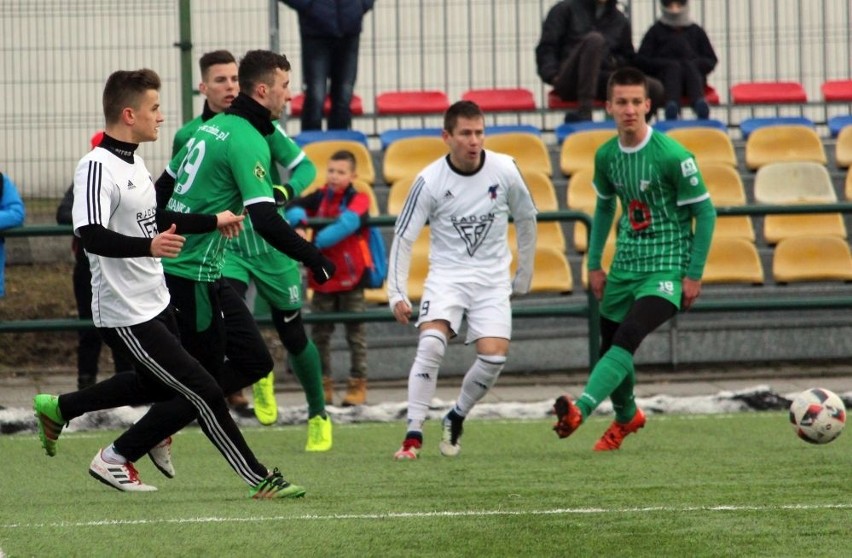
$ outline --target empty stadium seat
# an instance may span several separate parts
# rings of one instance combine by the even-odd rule
[[[402,91],[386,92],[378,94],[375,99],[376,112],[381,115],[404,114],[441,114],[449,108],[450,102],[445,92],[436,90],[419,90],[417,91]]]
[[[578,105],[577,101],[565,101],[561,99],[555,90],[550,90],[547,95],[547,108],[553,110],[568,110],[577,109]],[[595,100],[593,102],[593,108],[605,108],[605,101]]]
[[[584,169],[570,176],[568,184],[566,198],[566,204],[569,209],[583,212],[590,216],[594,215],[597,199],[597,195],[592,184],[593,178],[593,169]],[[588,248],[588,229],[582,221],[576,221],[573,230],[573,240],[575,251],[585,253]],[[615,216],[612,229],[609,236],[609,240],[614,241],[617,222],[621,214],[621,205],[617,203]]]
[[[616,126],[614,120],[605,120],[603,121],[588,121],[565,123],[559,125],[555,128],[554,132],[558,146],[562,144],[566,137],[576,132],[592,130],[616,130]]]
[[[560,154],[560,168],[564,175],[569,176],[584,168],[593,168],[595,153],[600,146],[616,135],[615,129],[591,130],[577,132],[567,136],[561,145]]]
[[[522,171],[523,178],[539,211],[555,211],[559,209],[555,188],[550,178],[544,173],[537,171]]]
[[[824,102],[848,102],[852,101],[852,79],[840,79],[838,80],[828,80],[821,84],[821,90]]]
[[[301,115],[303,109],[305,97],[304,94],[298,94],[291,99],[289,104],[290,110],[290,115],[294,117]],[[363,115],[363,103],[361,98],[357,95],[353,95],[350,105],[350,109],[353,116],[359,116]],[[331,107],[331,103],[330,96],[327,95],[323,105],[323,113],[325,117],[329,115]]]
[[[569,294],[573,289],[573,276],[565,254],[557,249],[540,245],[536,247],[532,280],[530,289],[530,293],[550,293]],[[517,255],[513,250],[513,257],[510,270],[512,275],[517,271]]]
[[[317,176],[312,184],[320,184],[325,183],[327,162],[333,154],[340,150],[347,150],[352,152],[356,160],[356,171],[358,178],[371,185],[375,183],[376,175],[371,155],[366,146],[360,142],[348,140],[315,141],[302,147],[307,156],[317,166]]]
[[[492,88],[490,89],[472,89],[467,91],[462,94],[462,99],[474,102],[485,112],[496,111],[519,111],[536,110],[535,101],[532,91],[524,88]]]
[[[538,171],[552,177],[552,166],[550,157],[546,146],[540,137],[530,133],[501,133],[499,134],[487,134],[485,140],[485,147],[493,151],[506,154],[512,156],[521,170]]]
[[[429,164],[447,154],[449,149],[441,137],[422,136],[401,139],[390,144],[384,153],[382,162],[384,180],[391,185],[400,179],[418,174]]]
[[[821,140],[813,129],[802,125],[781,125],[759,128],[751,134],[746,142],[745,154],[746,166],[753,171],[771,162],[794,161],[810,161],[825,165],[827,160]]]
[[[293,139],[299,146],[303,147],[308,144],[319,141],[344,140],[355,141],[362,143],[366,148],[368,145],[368,139],[366,134],[360,131],[354,130],[311,130],[304,131],[293,137]]]
[[[841,130],[837,138],[835,149],[835,161],[838,168],[849,168],[852,164],[852,126],[847,126]]]
[[[702,167],[707,164],[724,164],[736,168],[737,162],[733,142],[725,131],[709,127],[689,127],[672,129],[665,133],[675,139],[694,155],[698,164]]]
[[[734,168],[725,164],[705,164],[700,167],[702,177],[715,207],[733,207],[747,205],[747,199],[743,183],[739,172]],[[742,238],[751,242],[755,242],[755,234],[751,218],[745,214],[740,216],[718,216],[714,232],[714,238],[722,237],[731,238]]]
[[[708,284],[731,283],[743,283],[759,285],[764,283],[764,270],[756,247],[754,243],[742,238],[731,238],[714,235],[706,263],[702,282]]]
[[[382,151],[386,149],[394,142],[401,139],[416,137],[428,136],[442,138],[442,129],[438,127],[427,127],[425,128],[411,128],[386,130],[378,134]]]
[[[810,281],[852,281],[852,259],[848,242],[836,237],[810,236],[785,239],[776,246],[774,250],[772,268],[774,280],[779,283]]]
[[[838,137],[842,129],[848,126],[852,125],[852,115],[846,114],[848,115],[837,115],[828,119],[827,123],[831,137],[835,138]]]
[[[756,203],[777,204],[803,202],[820,202],[829,203],[837,201],[836,192],[830,174],[825,166],[817,163],[802,161],[768,163],[763,166],[756,172],[754,184],[754,195]]]
[[[379,288],[369,289],[364,289],[365,302],[368,304],[387,305],[389,301],[386,288],[387,287],[386,282]]]
[[[815,130],[815,123],[809,118],[802,116],[776,116],[774,117],[764,117],[746,118],[740,122],[740,131],[743,139],[747,140],[754,131],[761,128],[771,126],[796,125],[806,126]]]
[[[746,82],[733,85],[730,90],[732,103],[737,105],[744,104],[794,104],[807,102],[807,94],[802,84],[794,81],[763,81],[759,82]]]
[[[763,235],[767,244],[776,244],[786,239],[813,236],[821,236],[837,238],[845,240],[847,236],[847,230],[842,215],[838,213],[820,213],[818,214],[769,214],[764,218]]]
[[[682,128],[710,128],[717,129],[723,132],[727,133],[727,125],[721,121],[716,119],[680,119],[676,120],[664,120],[658,121],[653,125],[654,129],[664,132]]]
[[[388,194],[387,203],[387,213],[390,215],[397,215],[401,214],[402,209],[409,192],[417,175],[401,178],[393,183]]]

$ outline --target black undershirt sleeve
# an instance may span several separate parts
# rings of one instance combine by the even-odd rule
[[[88,252],[105,257],[123,258],[144,257],[152,257],[151,252],[152,239],[140,237],[131,237],[109,230],[102,226],[93,224],[80,227],[78,231],[84,248]]]
[[[280,216],[274,203],[268,202],[260,202],[246,206],[254,228],[258,234],[274,247],[293,259],[304,263],[309,266],[317,261],[320,253],[313,245],[306,241]]]

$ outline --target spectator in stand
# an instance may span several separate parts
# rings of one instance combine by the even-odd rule
[[[566,113],[565,122],[588,121],[592,119],[592,109],[595,100],[606,101],[606,87],[609,77],[617,68],[633,65],[635,56],[630,21],[617,5],[617,0],[562,0],[551,8],[543,23],[540,41],[535,50],[537,71],[543,81],[551,85],[562,100],[578,102],[578,110]],[[664,99],[662,83],[654,79],[649,79],[649,87],[652,104],[648,119],[654,114]]]
[[[77,365],[77,389],[82,390],[96,383],[99,369],[99,359],[103,342],[100,332],[96,329],[78,330]],[[75,258],[75,263],[72,276],[73,288],[79,319],[92,319],[93,315],[91,307],[92,299],[91,281],[92,277],[88,257],[78,237],[72,236],[71,250]],[[73,225],[72,210],[74,197],[72,181],[57,209],[56,216],[57,224]],[[116,374],[133,370],[132,363],[119,352],[111,351]],[[91,149],[97,148],[103,138],[103,131],[98,131],[90,138]]]
[[[0,172],[0,230],[16,227],[23,225],[25,218],[25,208],[22,200],[13,181]],[[0,236],[0,299],[5,295],[5,237]]]
[[[360,38],[363,17],[373,6],[375,0],[280,0],[298,12],[302,52],[302,65],[305,100],[301,115],[301,130],[322,130],[323,107],[328,89],[331,104],[327,129],[350,129],[352,116],[350,107],[356,81]]]
[[[364,222],[369,216],[370,199],[366,194],[357,192],[352,184],[356,174],[356,158],[349,150],[341,150],[332,154],[327,167],[327,184],[304,198],[295,198],[287,212],[288,221],[293,227],[306,226],[307,216],[334,219],[333,223],[317,230],[313,241],[319,250],[336,265],[337,272],[332,279],[321,285],[309,278],[309,286],[314,292],[311,303],[312,310],[316,312],[344,311],[349,312],[363,312],[366,308],[363,280],[367,263],[368,229]],[[351,365],[346,394],[341,403],[343,407],[361,405],[366,402],[367,380],[367,347],[365,327],[362,322],[345,323],[346,338],[350,351]],[[330,339],[335,327],[333,323],[317,323],[312,326],[312,339],[320,353],[326,404],[333,404],[333,386],[330,350]]]
[[[716,54],[704,29],[690,19],[688,0],[661,0],[662,16],[649,29],[643,39],[637,54],[637,66],[649,75],[661,79],[665,93],[665,117],[668,121],[677,119],[680,112],[681,97],[685,97],[699,119],[707,119],[709,115],[709,106],[704,93],[708,74],[713,71],[718,61]]]

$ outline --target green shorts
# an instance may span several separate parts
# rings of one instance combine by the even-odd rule
[[[640,298],[648,296],[656,296],[669,301],[679,310],[681,306],[683,274],[676,271],[659,272],[650,274],[646,273],[635,273],[620,271],[612,271],[608,274],[600,307],[600,314],[607,319],[620,323],[625,319],[635,301]]]
[[[227,252],[222,273],[224,277],[241,281],[247,284],[254,283],[257,290],[258,297],[268,303],[271,307],[284,311],[300,309],[303,305],[302,294],[302,279],[299,265],[293,260],[276,249],[264,254],[247,257],[232,251]]]

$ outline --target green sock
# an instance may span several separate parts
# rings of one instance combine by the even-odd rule
[[[619,386],[612,392],[610,396],[615,414],[615,420],[620,423],[626,424],[633,418],[637,410],[634,391],[635,381],[635,370],[631,367],[630,371]]]
[[[592,371],[584,391],[576,403],[582,414],[584,419],[590,415],[600,404],[603,400],[610,396],[616,389],[620,387],[628,376],[634,376],[633,355],[621,347],[613,346],[600,359]]]
[[[309,340],[304,350],[298,355],[290,355],[290,361],[292,369],[303,389],[308,407],[308,414],[309,418],[319,415],[325,416],[325,399],[322,382],[322,370],[318,351],[313,341]]]

